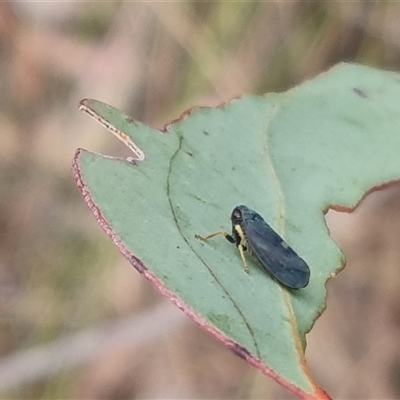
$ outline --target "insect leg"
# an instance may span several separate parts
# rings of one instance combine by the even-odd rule
[[[244,269],[246,273],[249,273],[249,268],[245,257],[244,252],[245,249],[243,245],[240,244],[236,247],[238,247],[244,266]]]
[[[224,231],[218,231],[204,237],[197,234],[196,233],[195,238],[204,241],[206,241],[211,238],[218,235],[223,235],[229,242],[234,243],[235,243],[235,241],[233,237],[231,235]]]

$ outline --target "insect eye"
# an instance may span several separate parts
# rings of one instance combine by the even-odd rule
[[[242,217],[241,212],[237,209],[236,208],[233,212],[233,217],[236,219],[241,219]]]

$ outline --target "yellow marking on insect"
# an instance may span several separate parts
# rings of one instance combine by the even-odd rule
[[[238,234],[241,240],[241,245],[245,247],[247,247],[247,239],[245,234],[242,228],[238,223],[234,228]]]
[[[241,240],[240,244],[237,246],[239,250],[244,266],[245,273],[249,273],[249,269],[245,256],[244,252],[248,247],[248,242],[245,234],[242,228],[239,224],[238,224],[234,226],[234,228],[238,234]]]

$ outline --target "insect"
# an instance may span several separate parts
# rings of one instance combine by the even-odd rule
[[[195,238],[205,241],[217,235],[223,235],[230,242],[236,244],[241,256],[245,270],[248,274],[249,269],[244,253],[247,249],[254,255],[265,269],[277,280],[286,287],[293,289],[297,289],[302,288],[308,285],[310,276],[310,269],[304,260],[298,256],[294,250],[288,245],[280,235],[276,233],[258,213],[244,205],[239,205],[234,208],[231,215],[232,229],[232,234],[222,231],[215,232],[204,237],[196,234]]]

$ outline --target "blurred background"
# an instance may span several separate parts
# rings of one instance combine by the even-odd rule
[[[71,171],[71,161],[76,147],[121,157],[130,156],[129,151],[115,138],[77,109],[79,100],[88,97],[109,103],[154,128],[161,128],[188,108],[198,105],[215,106],[244,93],[260,94],[288,89],[344,60],[397,71],[400,67],[400,5],[395,2],[293,2],[0,2],[0,233],[0,397],[9,399],[242,398],[293,398],[270,379],[258,373],[208,335],[165,300],[129,265],[102,231],[75,186]],[[400,399],[400,188],[395,186],[367,197],[353,214],[329,212],[327,219],[332,233],[347,257],[348,267],[328,284],[328,307],[308,336],[307,360],[317,381],[336,399]]]

